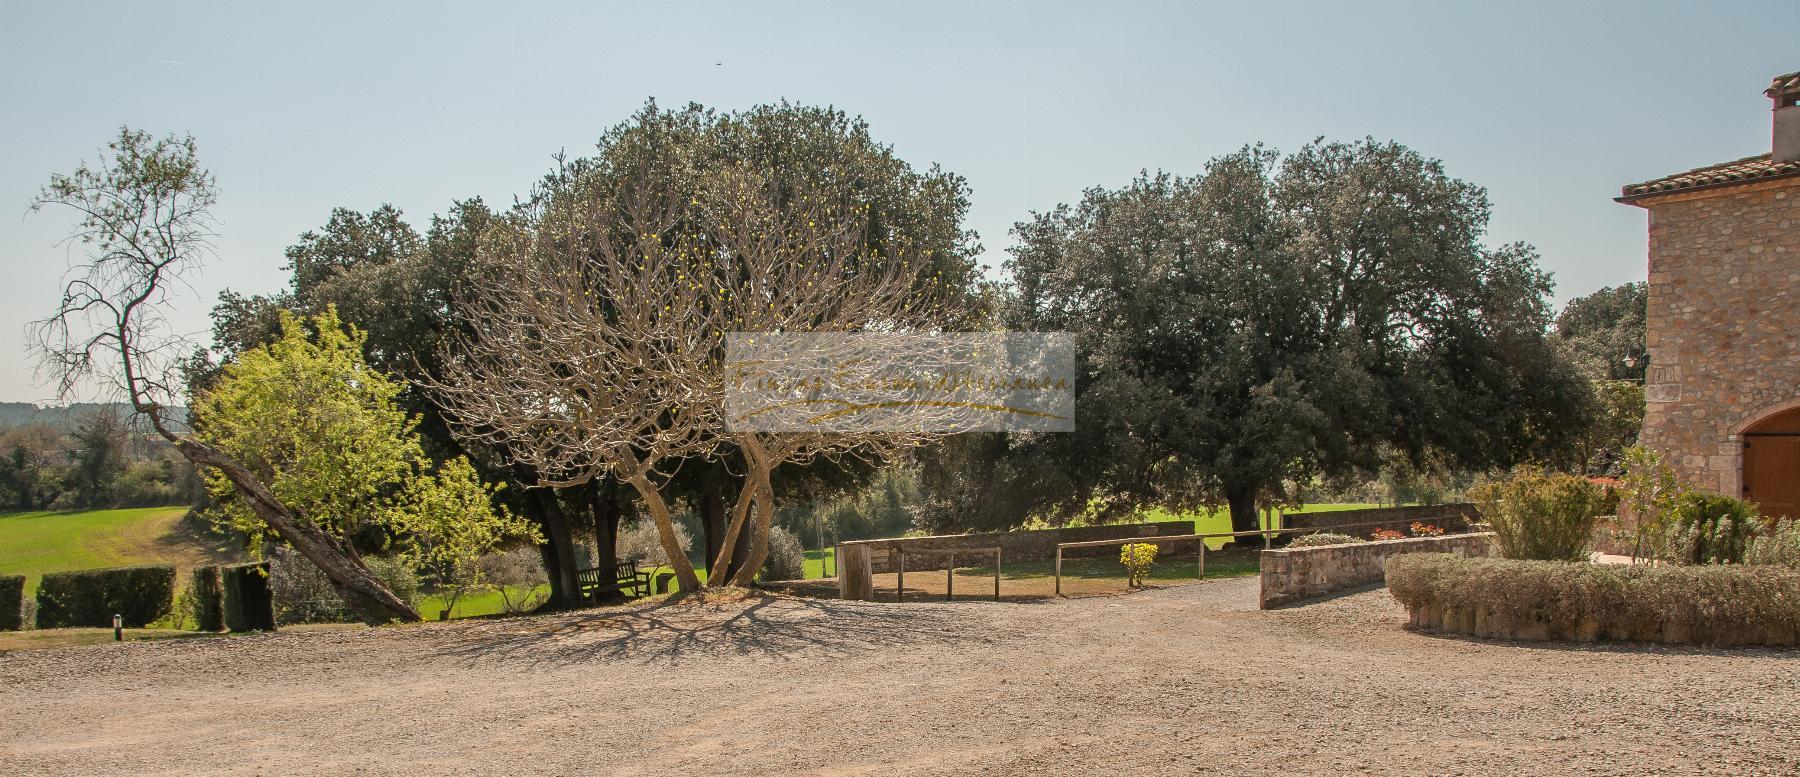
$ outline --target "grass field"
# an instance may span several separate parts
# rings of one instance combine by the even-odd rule
[[[194,566],[236,559],[232,550],[216,547],[181,525],[186,507],[165,507],[76,512],[36,512],[0,514],[0,574],[25,574],[27,595],[34,595],[43,573],[152,564],[174,564],[183,575]]]

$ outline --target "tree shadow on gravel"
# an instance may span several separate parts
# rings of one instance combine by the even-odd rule
[[[696,657],[747,656],[787,658],[797,653],[845,655],[883,648],[921,643],[956,644],[993,642],[997,639],[993,626],[974,612],[957,612],[961,608],[908,605],[902,606],[763,595],[732,602],[700,603],[671,598],[648,604],[564,614],[526,620],[502,620],[476,626],[439,648],[441,654],[467,661],[506,660],[548,665],[564,665],[611,660],[673,662]]]

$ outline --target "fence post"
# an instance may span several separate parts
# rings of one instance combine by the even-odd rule
[[[897,559],[897,586],[896,603],[903,602],[904,592],[905,553],[903,548],[897,546],[893,549],[891,557]]]
[[[953,595],[953,583],[956,557],[953,551],[949,556],[947,567],[947,578],[946,601],[952,601]]]
[[[840,571],[839,580],[840,598],[847,600],[873,601],[874,597],[870,550],[868,546],[859,544],[843,549],[844,564]]]
[[[1000,547],[994,547],[995,559],[994,586],[994,598],[996,602],[1000,601],[1001,571],[1001,561],[1002,551]]]
[[[1055,576],[1055,595],[1061,597],[1061,576],[1063,549],[1059,543],[1056,549],[1054,572]]]

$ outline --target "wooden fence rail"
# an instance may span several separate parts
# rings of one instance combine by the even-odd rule
[[[1142,543],[1154,543],[1196,541],[1199,546],[1197,573],[1198,579],[1204,579],[1206,564],[1206,539],[1263,536],[1264,548],[1268,550],[1274,536],[1282,534],[1321,533],[1331,532],[1341,529],[1350,529],[1384,525],[1393,521],[1372,521],[1319,527],[1273,528],[1247,531],[1113,539],[1057,543],[1055,558],[1055,596],[1061,596],[1063,550],[1070,548],[1100,547]]]

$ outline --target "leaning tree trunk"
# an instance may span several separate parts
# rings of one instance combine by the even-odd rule
[[[721,540],[721,547],[713,559],[708,578],[708,584],[715,586],[723,585],[736,578],[748,561],[750,550],[749,533],[745,531],[750,519],[750,510],[756,487],[754,478],[746,477],[732,509],[732,518]]]
[[[367,625],[379,625],[396,621],[415,622],[421,620],[417,612],[385,586],[355,554],[346,542],[299,518],[244,466],[224,453],[190,439],[182,438],[175,442],[179,452],[192,463],[215,468],[229,480],[257,516],[281,538],[320,569],[352,612]]]
[[[757,509],[749,552],[744,558],[740,567],[732,574],[732,585],[749,587],[768,556],[768,540],[773,518],[773,492],[770,477],[772,462],[755,434],[746,435],[742,449],[746,452],[747,469],[746,478],[747,486],[752,486]]]

